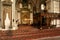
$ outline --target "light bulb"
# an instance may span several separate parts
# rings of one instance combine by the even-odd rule
[[[10,1],[13,2],[13,0]]]
[[[41,10],[44,10],[45,8],[44,4],[41,4]]]

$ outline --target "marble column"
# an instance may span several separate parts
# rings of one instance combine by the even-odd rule
[[[1,6],[1,27],[3,27],[3,11],[2,0],[1,0],[0,4],[1,2],[0,6],[1,4],[0,8]]]
[[[0,28],[1,26],[1,0],[0,1]]]
[[[18,18],[17,17],[17,13],[15,7],[16,0],[13,0],[12,5],[12,30],[16,30],[18,27],[17,28],[17,23],[16,22]],[[14,20],[14,21],[13,22],[13,20]]]
[[[30,13],[30,24],[34,23],[33,22],[33,13]]]
[[[16,20],[15,15],[15,0],[13,0],[12,5],[12,26],[13,24],[13,19],[15,23]]]
[[[21,24],[21,14],[22,13],[18,12],[18,21],[19,19],[18,24]]]

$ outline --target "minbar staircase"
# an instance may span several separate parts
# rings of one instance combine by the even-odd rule
[[[0,30],[0,40],[30,40],[37,39],[41,38],[48,37],[60,36],[60,28],[48,29],[41,30],[33,27],[34,26],[27,26],[23,25],[25,26],[18,26],[20,27],[16,30],[10,30],[4,31]]]

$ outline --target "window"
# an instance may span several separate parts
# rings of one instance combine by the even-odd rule
[[[59,19],[55,19],[51,21],[51,25],[56,25],[56,27],[60,27],[60,20]]]
[[[51,1],[47,3],[47,5],[48,9],[47,7],[48,12],[53,13],[60,13],[59,11],[60,9],[59,8],[59,4],[60,2],[56,0],[51,0]]]

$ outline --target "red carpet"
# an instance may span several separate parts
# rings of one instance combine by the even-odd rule
[[[45,37],[51,37],[56,36],[60,36],[60,28],[50,29],[38,30],[40,29],[34,28],[31,26],[21,26],[17,29],[19,30],[15,30],[11,31],[12,30],[6,31],[0,31],[0,40],[28,40],[37,39]]]

